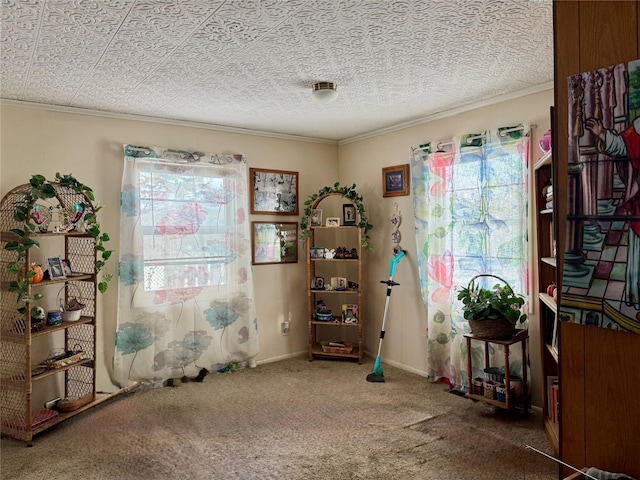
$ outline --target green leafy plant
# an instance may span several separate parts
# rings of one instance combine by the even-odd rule
[[[528,316],[520,311],[525,301],[523,296],[514,293],[511,287],[504,281],[505,285],[495,284],[492,289],[481,288],[474,278],[467,287],[461,289],[458,294],[458,300],[462,300],[463,304],[463,317],[468,320],[473,319],[478,321],[499,319],[503,318],[509,320],[512,324],[523,323]]]
[[[373,227],[369,222],[365,209],[362,196],[357,193],[355,183],[351,186],[341,186],[338,181],[332,186],[326,186],[319,190],[319,192],[310,196],[305,202],[304,216],[300,218],[300,240],[304,242],[307,237],[311,236],[311,232],[309,220],[312,212],[312,205],[319,199],[327,195],[333,194],[337,194],[341,195],[352,202],[358,211],[359,215],[359,223],[356,225],[362,230],[361,241],[362,248],[374,249],[369,243],[370,238],[368,233]]]
[[[16,261],[8,263],[6,270],[9,275],[20,275],[23,270],[27,251],[31,248],[39,248],[40,244],[30,235],[38,232],[32,210],[34,204],[38,199],[47,200],[56,197],[55,184],[68,188],[79,194],[83,194],[93,202],[95,198],[91,188],[79,182],[76,178],[69,174],[63,175],[56,173],[54,182],[50,182],[43,175],[32,175],[27,188],[22,193],[22,200],[16,203],[13,217],[15,221],[22,223],[23,227],[11,229],[10,233],[15,239],[6,243],[4,249],[17,253]],[[105,247],[105,242],[110,240],[109,234],[102,232],[95,214],[101,207],[95,207],[87,209],[83,216],[86,232],[95,239],[95,249],[101,253],[95,264],[96,276],[104,267],[113,252]],[[28,303],[42,298],[42,294],[37,293],[29,295],[30,279],[36,275],[34,268],[28,268],[23,277],[9,283],[9,291],[16,292],[18,296],[17,301]],[[106,292],[109,281],[113,278],[111,273],[103,273],[102,278],[98,283],[98,290],[102,293]],[[24,314],[24,307],[18,310]]]

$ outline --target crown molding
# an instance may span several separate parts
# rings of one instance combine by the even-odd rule
[[[407,122],[405,122],[373,131],[338,141],[338,145],[340,146],[364,140],[370,138],[390,133],[407,128],[431,122],[437,120],[461,114],[469,111],[507,101],[549,90],[553,90],[555,82],[551,81],[542,84],[484,100],[441,112]]]
[[[156,117],[108,112],[81,108],[22,101],[6,99],[0,99],[0,106],[8,106],[22,108],[42,110],[64,113],[74,114],[125,120],[148,122],[205,129],[238,134],[257,136],[288,140],[335,145],[339,144],[336,140],[332,140],[286,134],[257,130],[203,123]]]

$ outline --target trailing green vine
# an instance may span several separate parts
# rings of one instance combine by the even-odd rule
[[[369,237],[368,232],[374,227],[369,223],[363,202],[363,197],[356,192],[356,183],[351,186],[341,186],[338,181],[332,186],[326,186],[319,190],[319,192],[310,196],[304,203],[304,216],[300,220],[300,240],[304,242],[307,237],[311,236],[311,231],[309,221],[312,211],[312,206],[315,201],[326,195],[333,194],[337,194],[341,195],[352,202],[358,211],[359,215],[359,223],[356,225],[362,230],[361,241],[362,248],[374,249],[369,243]]]
[[[23,270],[27,252],[31,248],[39,248],[40,244],[30,235],[37,233],[36,218],[33,214],[33,206],[37,200],[47,200],[56,197],[56,190],[53,183],[68,188],[79,194],[83,194],[93,202],[95,198],[92,189],[81,183],[70,174],[64,175],[56,173],[54,182],[50,182],[43,175],[33,175],[30,180],[28,188],[21,192],[23,196],[22,201],[16,203],[13,215],[14,220],[23,224],[23,228],[10,229],[10,233],[16,238],[6,243],[4,249],[18,253],[15,261],[9,263],[6,268],[7,273],[11,275],[19,275]],[[100,252],[100,258],[96,258],[95,267],[96,276],[105,266],[113,251],[107,249],[104,244],[111,239],[109,235],[101,230],[95,214],[101,207],[93,207],[93,209],[86,209],[83,218],[87,233],[94,238],[96,250]],[[25,273],[24,277],[9,283],[9,290],[18,294],[17,303],[23,302],[28,303],[42,298],[42,294],[36,293],[31,296],[29,294],[30,279],[37,275],[33,268],[29,268]],[[104,273],[97,286],[101,293],[107,292],[108,282],[112,279],[112,274]],[[18,310],[24,312],[24,307]]]

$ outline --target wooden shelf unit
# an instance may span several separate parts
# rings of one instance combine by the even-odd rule
[[[311,236],[306,238],[308,318],[309,341],[308,348],[308,356],[310,361],[317,357],[356,359],[362,364],[364,352],[363,334],[365,317],[363,310],[363,277],[361,235],[361,230],[357,225],[361,219],[356,209],[356,225],[326,227],[328,226],[311,226]],[[344,203],[353,203],[338,193],[328,193],[316,199],[311,205],[311,209],[322,209],[324,218],[342,216],[342,202],[336,205],[336,199],[342,199]],[[311,258],[311,248],[332,248],[343,247],[349,250],[356,249],[358,259],[348,258]],[[330,277],[344,278],[349,282],[356,282],[359,287],[345,290],[331,290],[310,288],[315,277],[323,277],[325,286],[330,285]],[[341,341],[352,346],[352,351],[338,353],[322,351],[322,341],[327,342],[336,342]],[[319,301],[324,301],[332,312],[332,319],[328,321],[318,321],[314,315]],[[357,323],[344,323],[342,317],[342,305],[352,305],[357,307]],[[340,209],[340,214],[330,215],[326,212],[336,213]]]
[[[556,238],[554,227],[554,209],[550,207],[548,198],[545,194],[544,190],[546,186],[551,185],[555,186],[553,171],[553,155],[551,151],[540,157],[533,165],[534,173],[533,177],[534,217],[534,222],[536,234],[536,243],[534,264],[536,268],[536,289],[538,293],[537,311],[539,324],[542,383],[542,399],[543,421],[545,433],[556,455],[559,451],[559,426],[557,420],[558,416],[556,407],[550,404],[551,379],[558,376],[558,325],[557,304],[551,295],[547,293],[547,287],[553,284],[557,285]],[[556,411],[552,416],[552,409]],[[552,192],[554,198],[556,192]]]
[[[1,393],[0,408],[0,426],[2,434],[30,443],[35,435],[104,401],[125,390],[120,390],[112,394],[98,394],[96,390],[96,320],[97,298],[96,263],[97,258],[96,241],[90,234],[76,231],[61,233],[33,233],[27,234],[48,251],[59,252],[60,256],[69,259],[75,274],[29,284],[28,294],[31,299],[35,293],[41,293],[43,298],[32,303],[18,303],[17,293],[10,290],[11,282],[18,281],[36,260],[32,254],[33,248],[26,251],[22,273],[12,274],[5,268],[19,258],[16,251],[4,249],[6,243],[17,239],[10,230],[24,228],[24,223],[14,219],[15,206],[22,206],[31,212],[35,204],[26,204],[24,193],[31,186],[27,184],[13,188],[0,202],[0,287],[2,291],[0,302],[0,349],[1,353],[0,372]],[[71,296],[84,305],[80,319],[74,322],[63,321],[60,325],[49,325],[32,333],[31,306],[58,305],[61,300],[67,303]],[[84,215],[95,213],[91,200],[84,194],[58,184],[53,184],[56,196],[48,201],[62,208],[84,203]],[[48,357],[42,350],[43,345],[48,350],[83,351],[84,359],[59,368],[44,369],[38,365]],[[68,412],[57,412],[36,401],[36,394],[47,399],[91,397],[91,401],[76,410]],[[17,309],[22,306],[26,307],[23,314]]]
[[[488,398],[484,395],[470,393],[466,393],[466,397],[478,401],[482,401],[503,409],[510,410],[514,409],[517,405],[517,399],[513,395],[511,384],[510,363],[509,359],[511,346],[520,343],[522,351],[522,358],[526,360],[528,347],[529,335],[528,330],[516,330],[513,336],[507,339],[491,339],[470,333],[463,334],[466,340],[467,351],[471,353],[471,341],[480,341],[484,343],[485,351],[485,368],[490,368],[490,363],[489,344],[496,344],[502,345],[504,350],[504,385],[506,389],[504,402],[494,399]],[[527,369],[525,365],[522,370],[522,392],[519,398],[521,407],[524,414],[527,415],[529,411],[529,395],[527,386],[528,382],[527,375]],[[467,355],[468,385],[472,385],[472,366],[471,355]]]

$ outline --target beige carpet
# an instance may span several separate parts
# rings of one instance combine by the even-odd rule
[[[310,363],[305,356],[224,374],[211,374],[201,383],[191,382],[154,390],[139,391],[115,398],[35,437],[33,448],[9,438],[1,439],[1,479],[124,479],[363,479],[458,479],[463,480],[504,479],[558,479],[556,463],[524,447],[529,445],[550,453],[539,415],[516,415],[448,393],[444,384],[430,384],[422,377],[383,364],[386,383],[370,383],[364,380],[373,367],[370,358],[362,366],[348,361],[316,360]]]

